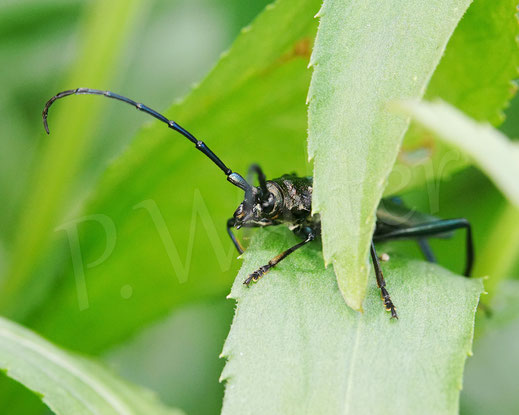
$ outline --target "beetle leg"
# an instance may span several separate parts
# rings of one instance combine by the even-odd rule
[[[417,242],[422,253],[427,261],[433,263],[437,263],[436,258],[433,252],[427,239],[425,238],[419,238]]]
[[[391,312],[391,317],[398,319],[395,307],[386,288],[385,287],[386,285],[379,262],[378,258],[373,241],[372,240],[370,251],[378,286],[381,291],[381,296],[385,306],[386,310]]]
[[[456,219],[440,220],[412,226],[405,228],[397,229],[378,236],[374,237],[375,241],[393,240],[397,239],[412,238],[422,238],[441,234],[458,229],[466,229],[466,265],[464,273],[465,276],[470,276],[474,260],[474,248],[470,223],[466,219],[460,218]]]
[[[243,254],[244,250],[241,244],[237,238],[232,231],[232,227],[233,228],[235,224],[235,220],[234,218],[230,218],[227,222],[227,232],[229,235],[234,245],[239,253],[239,254]]]
[[[313,233],[309,233],[305,240],[297,244],[286,250],[269,261],[269,263],[261,267],[249,275],[247,279],[243,283],[249,287],[249,283],[258,281],[260,278],[272,268],[289,255],[295,251],[308,243],[316,237]]]

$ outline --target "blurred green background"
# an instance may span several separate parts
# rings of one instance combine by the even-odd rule
[[[72,0],[4,0],[0,5],[0,183],[0,274],[4,279],[18,240],[21,220],[39,171],[34,172],[54,136],[46,137],[41,124],[41,110],[46,100],[60,90],[82,86],[115,91],[163,111],[189,92],[193,83],[202,80],[239,33],[269,2],[265,0],[155,0],[127,6],[128,16],[104,20],[94,17],[102,8],[100,2]],[[240,195],[224,183],[223,176],[213,168],[202,171],[189,167],[189,159],[197,156],[191,147],[185,147],[186,160],[164,169],[170,189],[166,199],[156,203],[178,203],[183,214],[166,219],[172,229],[189,230],[197,183],[208,180],[201,194],[229,260],[209,276],[204,265],[218,263],[213,254],[196,247],[200,239],[208,246],[203,226],[197,228],[188,282],[176,285],[175,297],[145,317],[127,313],[133,304],[125,301],[140,289],[131,275],[117,275],[117,265],[108,265],[102,278],[119,278],[112,305],[101,307],[104,315],[95,314],[98,304],[90,302],[88,310],[78,310],[76,293],[66,291],[65,286],[73,286],[69,245],[61,233],[54,232],[52,249],[37,266],[38,274],[23,300],[5,309],[8,314],[63,346],[100,356],[125,378],[154,389],[166,403],[185,409],[188,414],[212,414],[220,411],[224,387],[217,381],[224,363],[218,357],[231,322],[234,304],[224,299],[239,266],[225,233],[225,222],[237,204]],[[519,313],[514,301],[519,298],[516,284],[497,289],[494,308],[505,317],[489,322],[480,312],[473,358],[468,360],[461,406],[463,414],[519,414],[516,375],[519,365],[514,353],[519,343]],[[109,164],[127,146],[142,125],[151,121],[131,108],[95,97],[92,102],[100,109],[85,131],[87,144],[80,149],[78,168],[73,177],[71,189],[64,197],[60,223],[74,215]],[[484,246],[508,204],[494,186],[477,170],[470,167],[440,185],[439,217],[466,216],[474,225],[476,246]],[[263,148],[256,139],[260,134],[243,137],[243,146],[238,149],[224,131],[215,132],[213,137],[200,126],[205,139],[224,160],[234,160],[241,172],[252,162],[266,163],[268,176],[294,171],[304,175],[310,172],[306,159],[305,120],[298,120],[299,141],[280,142],[277,157],[269,157],[273,147]],[[26,414],[46,412],[42,404],[23,388],[2,377],[0,384],[0,413]],[[462,257],[457,249],[463,244],[461,234],[451,241],[432,241],[440,262],[452,270],[462,269]],[[507,111],[507,119],[501,128],[510,138],[519,138],[519,99],[515,99]],[[432,210],[422,188],[405,195],[405,201],[423,211]],[[96,260],[104,248],[104,235],[98,234],[90,240],[85,265]],[[112,53],[100,59],[89,61],[87,50],[114,41]],[[133,332],[117,328],[123,317],[143,320]],[[102,84],[87,84],[89,77],[79,84],[68,83],[90,73],[101,73]],[[129,238],[150,224],[149,219],[130,226],[120,238]],[[164,273],[171,273],[165,254],[148,253],[150,261],[164,261]],[[502,278],[519,276],[516,251],[513,264]],[[142,281],[146,282],[146,264],[131,264]],[[413,244],[398,243],[396,249],[419,255]],[[269,126],[290,130],[289,121],[281,117]],[[88,292],[91,299],[105,286],[92,284]],[[150,305],[163,300],[142,289]],[[304,106],[304,94],[293,94],[299,108]],[[184,261],[186,249],[178,243],[179,257]],[[61,123],[50,115],[50,128]],[[229,114],[229,130],[233,130],[232,118],[240,114]],[[284,160],[297,160],[295,166],[278,162]],[[91,31],[92,21],[100,25],[98,31]],[[167,315],[170,303],[175,303],[175,311]],[[158,282],[153,290],[168,290]],[[132,249],[145,251],[138,241]],[[79,335],[88,331],[88,343]],[[303,58],[292,65],[307,65]],[[61,108],[62,117],[67,117],[67,109]],[[144,327],[151,320],[158,321],[152,326]],[[108,342],[106,332],[115,332]],[[104,318],[105,327],[95,323]],[[126,195],[118,195],[124,205]],[[146,186],[145,180],[135,186]]]
[[[0,96],[0,116],[4,127],[0,132],[0,272],[4,276],[22,205],[38,152],[52,136],[46,138],[41,123],[41,111],[46,100],[60,90],[80,86],[66,83],[80,55],[86,25],[95,6],[94,1],[58,0],[8,1],[0,3],[0,84],[3,92]],[[169,1],[160,0],[143,2],[121,42],[108,82],[94,87],[112,89],[162,110],[189,92],[192,84],[203,78],[233,41],[242,27],[248,24],[267,4],[268,0],[185,0]],[[188,305],[132,340],[130,344],[106,352],[106,358],[127,378],[156,390],[164,401],[183,408],[189,413],[218,413],[221,406],[223,387],[218,380],[224,361],[218,358],[231,321],[234,305],[225,299],[237,267],[235,260],[231,270],[227,271],[228,288],[211,298],[205,298]],[[109,160],[121,152],[142,125],[151,120],[129,108],[118,105],[106,105],[98,118],[80,174],[81,185],[74,197],[81,199],[105,168]],[[39,413],[44,407],[32,395],[2,379],[0,393],[3,399],[0,403],[0,413]],[[219,218],[222,237],[226,244],[224,218]],[[122,23],[106,21],[106,26],[114,25],[117,31]],[[232,210],[236,198],[231,192]],[[190,180],[180,176],[177,180]],[[192,202],[192,194],[187,198]]]

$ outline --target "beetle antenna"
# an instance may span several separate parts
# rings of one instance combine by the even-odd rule
[[[67,90],[57,94],[47,101],[43,110],[42,115],[43,123],[46,133],[50,134],[47,119],[50,106],[57,100],[72,95],[100,95],[130,104],[139,110],[148,114],[168,125],[168,127],[180,133],[189,140],[204,154],[226,174],[228,181],[244,190],[246,195],[252,191],[251,186],[237,173],[233,173],[208,147],[204,142],[199,140],[186,130],[174,121],[170,120],[163,115],[145,105],[136,102],[128,98],[112,92],[87,88],[76,88],[78,89]]]
[[[258,164],[252,164],[249,169],[249,174],[248,179],[251,183],[252,181],[252,174],[256,174],[258,178],[259,185],[261,198],[264,201],[268,199],[270,193],[268,190],[266,182],[266,177],[261,168]]]

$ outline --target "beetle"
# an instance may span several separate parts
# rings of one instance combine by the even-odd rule
[[[228,181],[244,191],[244,199],[227,222],[227,231],[238,252],[243,253],[244,249],[232,231],[244,227],[261,227],[285,225],[302,240],[298,243],[284,251],[250,274],[244,282],[248,287],[251,282],[255,282],[289,255],[321,235],[321,222],[319,214],[312,214],[312,177],[299,177],[294,174],[285,175],[279,178],[268,180],[260,167],[255,164],[251,166],[250,173],[256,175],[259,185],[254,187],[238,173],[231,170],[212,152],[208,146],[174,121],[145,105],[113,92],[87,88],[79,88],[60,92],[48,100],[43,110],[42,115],[45,131],[49,134],[47,119],[50,106],[57,100],[72,95],[98,95],[124,102],[159,120],[188,139],[226,175]],[[417,240],[426,259],[431,262],[436,262],[427,240],[428,237],[449,237],[456,229],[466,229],[466,264],[464,275],[470,276],[474,258],[474,249],[470,222],[463,218],[444,220],[408,209],[397,198],[382,200],[376,211],[376,224],[370,248],[370,253],[378,286],[386,310],[390,312],[392,318],[399,318],[386,286],[379,260],[374,243],[408,238]]]

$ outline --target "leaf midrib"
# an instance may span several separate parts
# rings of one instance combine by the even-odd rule
[[[15,346],[21,346],[52,362],[61,369],[72,375],[80,382],[89,387],[96,393],[105,400],[107,404],[113,408],[118,413],[123,415],[127,414],[130,415],[134,413],[122,400],[118,399],[106,385],[98,382],[87,374],[82,372],[57,355],[51,353],[34,343],[26,340],[23,336],[20,336],[5,328],[0,328],[0,338],[4,338],[13,342]],[[32,363],[48,376],[52,377],[45,368],[40,365],[38,361]],[[18,348],[15,347],[12,352],[26,361],[28,357],[18,352]],[[60,384],[73,395],[76,396],[65,382]],[[94,410],[90,412],[96,413]],[[82,399],[77,398],[82,402]]]
[[[353,351],[350,357],[350,362],[349,367],[347,373],[347,385],[345,393],[345,408],[343,413],[346,415],[350,413],[350,401],[351,403],[350,394],[353,386],[353,374],[355,363],[357,359],[356,357],[359,346],[360,330],[361,321],[358,315],[355,328],[355,332],[354,336],[355,336],[354,342]]]

